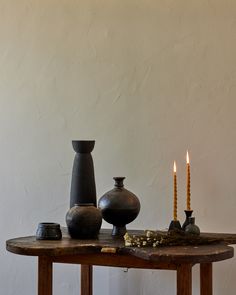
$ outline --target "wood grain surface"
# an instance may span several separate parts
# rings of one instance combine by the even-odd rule
[[[63,229],[63,238],[59,241],[43,241],[36,240],[35,236],[24,237],[8,240],[6,243],[7,250],[16,254],[35,256],[50,256],[55,257],[85,254],[95,254],[106,255],[110,248],[112,253],[109,255],[131,256],[150,261],[161,263],[204,263],[218,261],[233,257],[233,248],[227,245],[236,243],[236,234],[212,233],[203,233],[202,236],[208,236],[222,240],[222,243],[218,243],[213,245],[189,246],[183,246],[148,248],[141,248],[125,247],[123,238],[118,239],[111,236],[111,231],[102,229],[100,233],[98,239],[88,240],[79,240],[71,239],[67,233]],[[132,234],[140,234],[144,231],[128,231]]]

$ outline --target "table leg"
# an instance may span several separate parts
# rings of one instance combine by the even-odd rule
[[[51,259],[45,256],[39,256],[38,261],[38,295],[52,295],[52,269],[53,271],[52,263]]]
[[[91,265],[81,265],[81,295],[92,295],[92,291],[93,280],[92,276],[93,272],[93,266]]]
[[[212,279],[212,263],[204,263],[200,264],[200,294],[203,295],[211,295],[213,294]]]
[[[177,295],[191,295],[192,293],[192,264],[182,264],[177,267]]]

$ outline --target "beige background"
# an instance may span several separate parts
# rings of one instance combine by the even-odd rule
[[[205,231],[236,232],[235,164],[236,142],[235,130],[236,86],[236,3],[232,0],[135,0],[122,1],[114,0],[48,0],[0,0],[0,230],[1,234],[0,293],[6,295],[36,295],[36,259],[13,255],[5,252],[5,240],[11,237],[34,234],[39,221],[55,221],[65,225],[64,217],[68,207],[72,164],[74,155],[71,145],[71,139],[97,139],[93,155],[95,167],[98,197],[113,186],[112,176],[126,175],[126,187],[138,195],[142,206],[140,215],[129,228],[165,228],[169,223],[172,213],[172,161],[177,160],[179,203],[179,217],[182,222],[185,205],[185,153],[188,148],[190,152],[192,179],[192,204],[198,225]],[[130,270],[107,268],[95,268],[94,295],[169,295],[175,292],[175,272]],[[214,271],[214,295],[235,295],[236,261],[232,260],[215,264]],[[79,266],[58,265],[55,269],[55,294],[78,294],[79,282]],[[194,271],[194,295],[198,293],[198,272]]]

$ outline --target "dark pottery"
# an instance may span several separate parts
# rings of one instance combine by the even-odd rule
[[[60,240],[62,237],[61,229],[60,228],[60,224],[56,223],[50,223],[42,222],[44,223],[39,223],[36,233],[36,239],[39,240]]]
[[[177,230],[180,231],[178,230],[182,231],[181,225],[179,221],[180,220],[172,220],[169,226],[169,229],[167,230],[172,231]]]
[[[101,210],[103,219],[109,223],[113,224],[113,228],[112,233],[113,236],[123,236],[126,232],[126,225],[134,220],[138,216],[140,209],[140,204],[139,200],[136,195],[129,191],[124,188],[123,182],[126,177],[114,177],[115,183],[114,188],[106,193],[101,197],[99,201],[98,206]]]
[[[76,154],[74,160],[72,174],[71,186],[70,201],[70,208],[72,208],[75,204],[92,203],[97,207],[96,194],[96,190],[95,181],[93,160],[91,154],[95,144],[95,140],[73,140],[72,145]]]
[[[195,224],[195,217],[189,217],[189,224],[186,226],[185,231],[186,234],[196,235],[200,235],[200,231],[199,227]]]
[[[186,227],[189,223],[189,217],[191,217],[193,212],[193,210],[184,210],[186,217],[186,218],[182,226],[182,228],[184,231]]]
[[[68,231],[71,237],[76,239],[91,238],[96,238],[100,230],[102,222],[102,215],[100,209],[96,208],[92,203],[88,204],[83,203],[85,204],[76,204],[67,212],[66,217],[66,221],[68,229]]]

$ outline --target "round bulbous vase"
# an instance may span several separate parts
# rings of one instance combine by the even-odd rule
[[[76,204],[67,212],[66,217],[66,222],[68,229],[69,235],[70,233],[71,238],[78,239],[93,238],[97,238],[98,235],[101,227],[102,221],[102,217],[101,210],[95,207],[92,203],[88,204],[83,203],[85,204]]]
[[[189,217],[189,224],[186,226],[185,231],[186,234],[199,236],[200,235],[200,231],[199,227],[195,224],[195,218],[193,217]]]
[[[94,171],[94,166],[92,157],[91,153],[94,148],[95,144],[95,140],[73,140],[72,145],[75,152],[76,152],[73,165],[71,185],[70,200],[70,209],[76,204],[91,203],[97,206],[96,195],[96,189]]]
[[[101,210],[103,219],[109,223],[113,225],[112,236],[123,236],[126,232],[126,224],[130,223],[138,216],[140,209],[140,204],[139,200],[136,195],[124,188],[123,182],[126,177],[114,177],[115,183],[114,188],[103,195],[98,202],[98,206]]]

